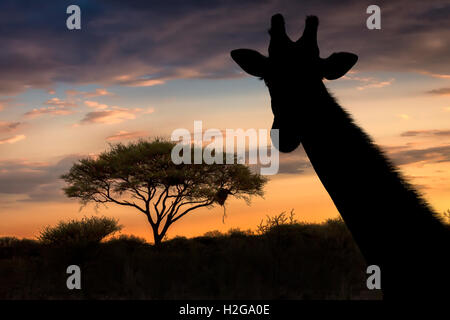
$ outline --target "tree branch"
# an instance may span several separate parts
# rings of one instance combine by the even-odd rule
[[[107,189],[106,188],[107,193],[105,194],[100,192],[98,193],[104,196],[104,197],[114,203],[121,205],[134,207],[142,212],[147,215],[147,212],[139,206],[134,203],[134,202],[132,203],[125,200],[121,201],[115,199],[110,196],[110,190],[109,185]]]
[[[185,215],[191,211],[201,207],[205,207],[210,205],[214,203],[214,200],[210,200],[206,202],[207,203],[197,205],[190,208],[186,210],[175,218],[173,220],[172,218],[172,223],[173,223],[178,220]]]

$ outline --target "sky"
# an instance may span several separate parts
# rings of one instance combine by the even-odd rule
[[[276,13],[284,14],[288,34],[294,39],[300,36],[306,15],[315,14],[320,20],[318,39],[321,57],[326,57],[336,51],[354,52],[359,56],[358,63],[346,76],[325,84],[341,104],[386,153],[436,210],[442,212],[450,207],[450,4],[446,1],[377,1],[381,11],[381,30],[368,30],[366,9],[372,1],[216,0],[144,1],[93,0],[75,1],[49,0],[43,1],[1,0],[0,9],[0,236],[34,237],[47,225],[54,225],[59,221],[93,215],[104,215],[118,218],[124,227],[122,233],[136,235],[151,240],[151,231],[145,216],[128,208],[111,206],[95,211],[93,205],[80,210],[80,203],[65,197],[61,189],[65,185],[59,178],[77,159],[98,154],[107,149],[109,144],[159,136],[169,136],[174,129],[185,128],[192,131],[194,120],[202,120],[205,128],[231,129],[270,128],[272,123],[269,94],[263,82],[244,74],[230,57],[229,52],[237,48],[252,48],[266,54],[269,39],[268,30],[271,16]],[[227,206],[227,218],[222,222],[223,208],[202,209],[180,220],[169,231],[168,236],[196,236],[212,230],[226,231],[231,228],[255,229],[261,219],[293,209],[299,221],[318,222],[338,216],[337,210],[311,167],[303,150],[300,146],[294,153],[281,155],[280,173],[269,178],[264,198],[255,198],[249,207],[243,200],[230,200]],[[80,5],[82,30],[68,30],[66,8],[72,4]]]

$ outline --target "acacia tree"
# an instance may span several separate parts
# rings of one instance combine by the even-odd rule
[[[171,225],[192,211],[202,207],[211,207],[218,204],[223,206],[229,196],[245,199],[248,203],[253,195],[262,196],[266,178],[256,173],[251,172],[250,168],[242,164],[207,164],[203,162],[199,164],[174,164],[171,159],[171,152],[176,143],[158,139],[151,141],[142,140],[125,145],[120,143],[111,145],[109,149],[98,156],[81,159],[73,165],[68,173],[61,176],[68,185],[64,190],[65,194],[71,198],[78,198],[83,206],[89,203],[104,204],[112,203],[119,205],[132,207],[145,214],[152,229],[155,245],[159,245]]]

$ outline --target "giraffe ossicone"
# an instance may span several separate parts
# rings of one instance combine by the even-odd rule
[[[294,108],[290,108],[289,103],[281,103],[282,97],[288,95],[283,93],[283,87],[289,90],[290,84],[294,83],[299,73],[315,79],[321,79],[335,80],[346,74],[358,60],[357,55],[345,52],[334,53],[329,57],[324,59],[319,57],[319,50],[317,42],[317,33],[319,22],[317,16],[307,16],[305,24],[305,28],[301,37],[295,42],[290,39],[286,33],[284,19],[281,14],[276,14],[271,18],[270,40],[267,57],[254,50],[248,49],[238,49],[231,51],[231,57],[243,70],[252,75],[263,79],[267,85],[272,97],[272,108],[274,119],[272,129],[280,129],[280,142],[276,147],[282,152],[292,152],[300,143],[295,134],[295,124],[292,120],[297,112]]]

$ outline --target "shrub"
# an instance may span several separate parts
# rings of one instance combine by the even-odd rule
[[[36,240],[28,239],[19,239],[15,237],[0,237],[0,259],[15,256],[34,256],[39,255],[39,244]]]
[[[203,237],[207,237],[214,238],[223,237],[224,235],[224,234],[217,230],[212,230],[214,231],[209,231],[205,233],[204,233]]]
[[[180,250],[184,252],[186,252],[187,248],[194,242],[190,240],[183,236],[178,236],[178,235],[173,238],[168,240],[163,243],[165,249],[166,248],[170,248],[176,250]],[[192,239],[196,239],[198,238],[194,238]]]
[[[21,250],[25,249],[32,249],[36,248],[39,244],[36,240],[23,238],[24,239],[19,239],[16,237],[0,237],[0,249],[12,248]]]
[[[108,243],[126,243],[132,245],[146,245],[149,243],[144,238],[132,235],[120,235],[120,236],[112,238],[108,240]]]
[[[253,233],[250,229],[246,230],[242,230],[239,228],[230,228],[227,233],[228,236],[249,236],[253,234]]]
[[[324,223],[321,223],[326,227],[331,230],[337,230],[341,231],[343,230],[347,230],[347,228],[343,219],[340,216],[335,218],[331,218],[327,219]]]
[[[111,235],[120,230],[121,230],[122,226],[118,225],[118,220],[105,217],[89,217],[91,218],[84,217],[81,221],[73,220],[67,222],[61,221],[57,226],[53,227],[47,226],[40,234],[37,238],[44,244],[60,246],[74,245],[75,246],[99,243],[103,239],[109,235]]]
[[[266,221],[262,220],[261,222],[257,227],[257,233],[262,235],[267,233],[273,229],[274,229],[280,226],[287,225],[291,225],[298,224],[298,221],[296,220],[294,210],[292,209],[289,214],[289,216],[285,213],[287,212],[282,212],[278,215],[272,216],[273,217],[267,216]]]
[[[0,248],[8,248],[13,246],[19,242],[21,241],[18,238],[14,237],[1,237],[0,240]]]

